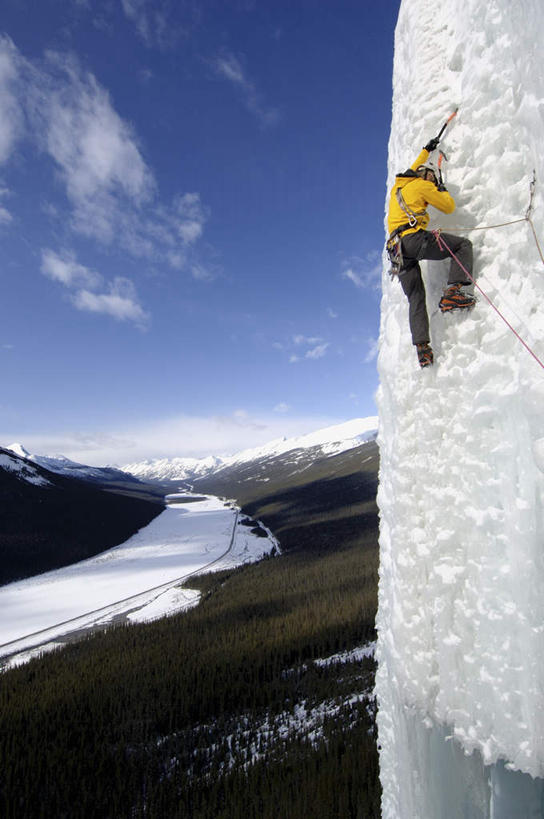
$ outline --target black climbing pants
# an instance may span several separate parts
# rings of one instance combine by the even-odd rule
[[[448,285],[459,282],[465,285],[472,283],[447,249],[440,249],[433,233],[425,230],[420,230],[402,237],[403,267],[399,275],[401,284],[409,302],[409,321],[413,344],[430,342],[429,321],[426,306],[426,296],[419,263],[420,260],[439,260],[451,258]],[[445,242],[466,269],[472,274],[473,256],[472,243],[466,238],[442,232]]]

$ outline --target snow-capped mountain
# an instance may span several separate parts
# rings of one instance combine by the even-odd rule
[[[184,480],[208,474],[221,467],[224,461],[221,457],[210,456],[202,459],[180,457],[146,460],[125,465],[121,467],[122,471],[139,479],[164,481],[177,480]]]
[[[266,460],[289,453],[298,453],[312,451],[315,458],[335,455],[373,439],[377,435],[378,419],[374,416],[352,420],[341,424],[332,426],[301,436],[277,439],[263,446],[242,451],[231,456],[211,456],[203,459],[183,458],[149,460],[122,466],[123,470],[139,478],[150,480],[191,480],[243,465]]]
[[[53,485],[43,473],[42,470],[27,462],[24,456],[19,456],[16,452],[9,449],[0,449],[0,469],[12,474],[19,480],[37,486],[45,487]]]
[[[509,819],[544,816],[544,569],[543,554],[544,532],[544,268],[535,238],[544,243],[544,152],[542,148],[544,69],[541,40],[544,6],[532,0],[442,0],[402,0],[396,31],[391,134],[389,144],[388,190],[457,106],[459,112],[446,131],[441,145],[449,159],[445,182],[458,207],[449,217],[429,207],[431,227],[470,236],[473,244],[478,303],[468,314],[441,314],[437,306],[448,277],[448,262],[422,263],[436,364],[420,371],[409,333],[407,300],[397,279],[390,279],[384,264],[379,363],[380,471],[378,498],[381,519],[377,694],[383,819],[432,819],[449,817]]]
[[[94,467],[74,462],[61,455],[50,456],[30,454],[21,443],[12,443],[6,449],[28,462],[36,464],[52,472],[69,477],[79,478],[83,480],[105,483],[132,480],[131,476],[120,470],[112,467]]]

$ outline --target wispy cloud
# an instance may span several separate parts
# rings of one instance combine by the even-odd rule
[[[11,212],[0,203],[0,225],[7,225],[11,223],[13,218]],[[10,193],[7,188],[0,188],[0,199],[7,197]]]
[[[178,197],[174,204],[178,222],[177,227],[180,236],[183,242],[188,245],[192,244],[201,237],[207,216],[206,210],[202,205],[199,193],[187,193]]]
[[[99,195],[124,197],[141,204],[153,196],[154,180],[142,156],[133,130],[115,111],[108,93],[98,83],[93,75],[83,73],[74,59],[51,53],[48,58],[53,71],[59,73],[59,80],[47,97],[42,112],[46,120],[46,145],[49,153],[58,165],[65,180],[68,196],[80,208]]]
[[[193,0],[166,0],[121,0],[121,6],[127,18],[135,27],[139,35],[147,47],[154,47],[164,50],[172,48],[199,20],[201,15],[199,4]],[[171,13],[175,10],[176,14]],[[177,22],[181,19],[182,23]]]
[[[239,58],[231,52],[226,51],[214,58],[211,63],[217,75],[231,83],[239,92],[246,107],[257,119],[263,127],[273,126],[279,121],[280,115],[278,109],[267,104],[254,81],[249,78]]]
[[[290,405],[284,402],[280,402],[275,406],[273,410],[275,413],[284,414],[290,411],[291,408]]]
[[[299,334],[294,336],[293,337],[293,343],[298,346],[303,345],[315,345],[320,344],[323,340],[319,337],[309,337]]]
[[[71,251],[64,251],[61,255],[49,249],[42,251],[42,273],[70,290],[70,300],[78,310],[108,315],[120,321],[131,321],[140,329],[146,329],[150,318],[140,305],[134,284],[127,278],[120,276],[116,277],[110,282],[106,282],[103,276],[79,263]]]
[[[10,37],[0,35],[0,162],[5,162],[11,154],[17,140],[22,133],[23,123],[23,113],[19,98],[20,93],[19,70],[20,56]]]
[[[367,341],[367,352],[364,358],[364,363],[370,363],[376,359],[378,354],[379,348],[379,338],[368,338]]]
[[[301,334],[297,334],[292,337],[292,344],[296,348],[296,352],[292,352],[289,356],[289,363],[293,364],[305,359],[310,360],[316,360],[322,358],[326,355],[327,350],[330,346],[329,342],[325,341],[320,337],[312,337]]]
[[[26,60],[9,38],[0,36],[0,162],[7,162],[14,154],[18,141],[25,137],[27,147],[32,146],[52,161],[66,198],[43,204],[51,218],[60,220],[76,234],[83,235],[104,245],[117,245],[131,255],[184,272],[199,280],[209,282],[221,272],[219,266],[207,262],[208,251],[200,245],[210,213],[196,191],[177,193],[168,203],[161,201],[155,177],[146,160],[135,129],[119,115],[109,94],[91,73],[85,70],[75,56],[50,52],[41,62]],[[55,263],[44,258],[44,272],[52,278],[83,277],[83,270],[67,257],[59,256]],[[78,301],[114,314],[123,314],[115,292],[100,301],[90,299]],[[8,225],[13,217],[1,200],[10,192],[0,186],[0,225]],[[139,311],[127,309],[126,314],[135,317]]]
[[[84,430],[75,433],[71,430],[34,433],[21,433],[16,420],[8,425],[4,420],[0,435],[0,445],[6,445],[15,440],[21,441],[28,450],[36,454],[52,455],[60,453],[78,462],[96,465],[124,464],[150,458],[183,456],[202,457],[209,455],[225,455],[262,445],[279,438],[297,436],[341,422],[346,419],[322,416],[296,416],[291,413],[252,413],[241,408],[230,414],[202,416],[179,415],[155,420],[143,420],[136,424]]]
[[[73,298],[73,302],[77,309],[95,313],[107,314],[120,321],[132,321],[143,330],[147,326],[149,318],[138,302],[134,285],[131,281],[123,277],[115,277],[113,281],[107,285],[107,292],[97,293],[84,289],[77,291]]]
[[[381,255],[376,251],[371,251],[363,258],[354,255],[343,262],[342,278],[349,280],[359,289],[379,290],[381,286],[382,262]]]
[[[103,281],[102,276],[77,262],[74,254],[69,251],[64,251],[62,256],[48,249],[42,250],[42,272],[50,278],[70,288],[79,286],[92,287],[100,287]]]
[[[304,358],[311,359],[318,359],[324,357],[329,346],[329,343],[324,343],[316,346],[307,351]]]

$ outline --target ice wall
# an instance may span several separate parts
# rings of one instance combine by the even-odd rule
[[[540,778],[544,776],[544,371],[482,296],[471,313],[442,315],[437,306],[447,275],[446,263],[423,263],[436,365],[424,371],[419,368],[409,334],[407,302],[398,281],[391,281],[384,269],[379,364],[381,386],[379,392],[381,472],[378,499],[381,514],[377,697],[384,819],[436,819],[440,817],[508,816],[505,806],[517,787],[530,782],[526,816],[544,816]],[[539,0],[402,0],[396,32],[392,124],[389,148],[388,191],[396,173],[408,167],[456,106],[460,109],[441,143],[449,158],[445,181],[457,204],[457,212],[447,217],[434,210],[431,225],[449,230],[502,223],[525,217],[534,168],[537,177],[533,218],[537,235],[544,246],[544,4]],[[469,233],[474,244],[476,281],[544,363],[544,269],[528,221]],[[447,788],[438,768],[439,748],[458,757]],[[445,813],[436,813],[437,798],[451,800]],[[458,800],[468,792],[475,794],[464,806]],[[516,787],[505,782],[517,770]]]

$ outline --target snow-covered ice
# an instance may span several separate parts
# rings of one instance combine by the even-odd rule
[[[407,301],[398,281],[390,279],[384,266],[379,365],[379,409],[381,552],[377,659],[378,720],[384,819],[433,819],[437,816],[507,816],[508,793],[514,788],[500,772],[510,770],[532,777],[544,777],[544,520],[544,370],[482,296],[469,315],[441,314],[436,307],[447,277],[447,262],[422,263],[436,365],[420,371],[409,334]],[[457,211],[448,217],[430,208],[431,226],[453,231],[523,219],[530,201],[530,183],[536,170],[533,221],[537,236],[544,245],[544,62],[541,41],[544,19],[544,5],[536,0],[442,0],[403,0],[396,29],[391,134],[389,145],[388,192],[397,173],[407,168],[457,105],[460,111],[445,133],[442,145],[449,159],[445,183],[457,202]],[[529,222],[468,233],[474,245],[476,281],[540,360],[544,362],[544,268]],[[470,781],[482,783],[483,801],[456,809],[452,796],[447,813],[435,812],[447,791],[445,779],[437,786],[439,736],[451,736],[472,767],[455,782],[452,765],[450,795]],[[542,798],[542,785],[534,778],[536,799]]]
[[[123,544],[82,562],[0,587],[0,657],[32,647],[38,642],[58,640],[64,634],[100,623],[106,624],[119,615],[127,616],[130,621],[150,620],[184,609],[198,602],[198,592],[177,588],[180,579],[197,573],[209,567],[217,570],[259,559],[278,545],[272,535],[258,537],[246,526],[238,525],[238,510],[220,499],[209,496],[191,502],[177,503],[171,497],[171,504],[148,525]]]

